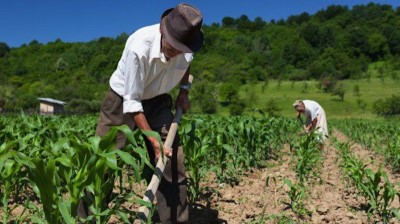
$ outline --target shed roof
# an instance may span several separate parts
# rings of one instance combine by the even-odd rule
[[[62,101],[61,101],[50,98],[37,98],[41,101],[47,102],[51,103],[55,103],[56,104],[63,105],[67,103]]]

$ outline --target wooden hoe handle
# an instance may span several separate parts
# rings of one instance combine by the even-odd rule
[[[160,183],[164,169],[168,160],[168,158],[162,154],[156,163],[155,171],[143,197],[143,201],[147,202],[152,203],[155,197],[156,192]],[[178,106],[176,109],[176,111],[174,119],[170,126],[167,137],[164,144],[167,148],[171,148],[176,134],[178,129],[178,125],[181,119],[183,113],[182,108]],[[140,206],[138,216],[141,220],[146,221],[149,214],[149,208],[146,206]],[[192,83],[193,79],[193,75],[189,75],[189,83]]]

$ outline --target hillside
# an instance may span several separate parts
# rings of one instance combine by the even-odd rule
[[[310,99],[319,102],[324,108],[329,118],[348,118],[352,117],[363,118],[377,118],[377,116],[373,111],[373,103],[377,100],[395,95],[400,95],[400,90],[399,86],[400,82],[389,78],[385,79],[371,78],[372,79],[348,80],[341,81],[344,87],[345,92],[343,101],[337,96],[330,93],[326,93],[317,88],[319,81],[275,81],[277,80],[270,81],[266,87],[261,83],[255,85],[246,85],[241,88],[241,96],[248,104],[245,111],[249,112],[253,109],[260,109],[267,112],[267,108],[271,106],[271,99],[277,107],[276,114],[288,117],[292,117],[296,114],[292,106],[293,102],[298,99]],[[353,90],[358,86],[359,92]],[[249,99],[253,96],[255,99]],[[251,94],[253,90],[255,94]],[[227,109],[225,112],[228,113]]]
[[[200,103],[199,112],[225,114],[233,107],[236,113],[242,112],[243,102],[238,102],[237,93],[232,92],[228,85],[238,87],[269,82],[269,86],[274,86],[275,80],[305,81],[310,82],[309,96],[305,93],[302,97],[321,98],[312,89],[314,82],[328,80],[334,82],[368,77],[373,78],[378,76],[387,80],[399,78],[400,64],[400,8],[395,9],[389,5],[371,3],[366,5],[356,5],[350,9],[346,6],[332,5],[311,15],[307,13],[289,16],[286,20],[273,21],[263,21],[260,16],[251,21],[245,14],[238,18],[224,17],[221,23],[205,24],[203,28],[205,36],[205,45],[195,56],[191,70],[196,79],[197,87],[193,88],[193,100]],[[17,48],[11,48],[5,43],[0,43],[0,98],[5,102],[4,109],[9,110],[36,110],[38,106],[37,97],[47,97],[69,102],[69,110],[73,112],[96,112],[108,87],[108,81],[117,64],[129,34],[123,33],[114,38],[104,37],[85,43],[66,43],[59,39],[44,45],[33,39],[28,45],[23,45]],[[351,110],[350,115],[358,112],[346,104],[351,90],[347,90],[344,103],[339,110]],[[286,105],[294,99],[290,97],[281,104]],[[267,95],[258,95],[259,98],[268,99]],[[334,102],[331,106],[340,106]],[[370,105],[370,98],[365,101]],[[367,90],[360,86],[362,92]],[[282,89],[286,82],[282,81]],[[288,114],[283,107],[283,113]]]

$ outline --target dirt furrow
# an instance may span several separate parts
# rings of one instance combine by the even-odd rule
[[[367,219],[366,215],[351,208],[351,204],[354,204],[354,200],[357,200],[356,194],[349,189],[348,188],[345,183],[338,163],[340,159],[336,149],[328,139],[323,154],[323,165],[321,170],[320,183],[309,187],[310,197],[308,201],[312,214],[312,223],[365,223]]]
[[[338,130],[334,128],[333,135],[341,142],[346,143],[351,142],[350,146],[351,152],[355,154],[358,160],[362,161],[366,164],[368,168],[375,172],[376,172],[380,169],[386,173],[390,182],[393,183],[400,183],[400,178],[399,174],[393,173],[390,167],[386,166],[383,157],[372,150],[364,147],[362,145],[350,140],[348,137]],[[365,209],[368,202],[360,197],[354,196],[356,190],[353,188],[347,188],[345,192],[353,192],[352,194],[346,197],[346,202],[350,208],[352,208],[353,212],[357,212],[360,219],[362,219],[363,223],[368,223],[367,218],[366,220],[367,215]],[[399,197],[392,202],[390,206],[392,208],[399,208]],[[390,221],[390,223],[400,223],[397,219],[393,217]],[[380,217],[372,217],[372,220],[375,220],[377,223],[381,222]],[[395,185],[395,189],[400,190],[399,185]]]

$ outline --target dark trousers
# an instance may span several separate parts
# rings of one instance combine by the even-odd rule
[[[174,140],[173,147],[173,154],[171,158],[167,163],[156,196],[159,216],[162,223],[183,223],[188,221],[189,212],[187,198],[187,180],[185,175],[184,156],[182,147],[180,146],[179,135],[177,134]],[[149,124],[153,131],[157,131],[164,142],[166,138],[173,118],[172,109],[172,98],[169,94],[164,94],[151,99],[142,101],[145,116]],[[133,121],[133,114],[122,114],[122,105],[123,99],[110,88],[104,101],[103,101],[96,130],[96,135],[103,136],[108,132],[111,127],[126,124],[132,129],[136,126]],[[88,208],[85,202],[81,201],[78,208],[78,216],[86,218],[88,215]],[[152,165],[155,166],[156,164],[154,151],[150,143],[145,138],[147,149]],[[126,139],[123,133],[118,133],[116,146],[121,149],[124,147]],[[151,173],[145,171],[145,173],[149,173],[150,175],[146,175],[146,180],[150,183]]]

